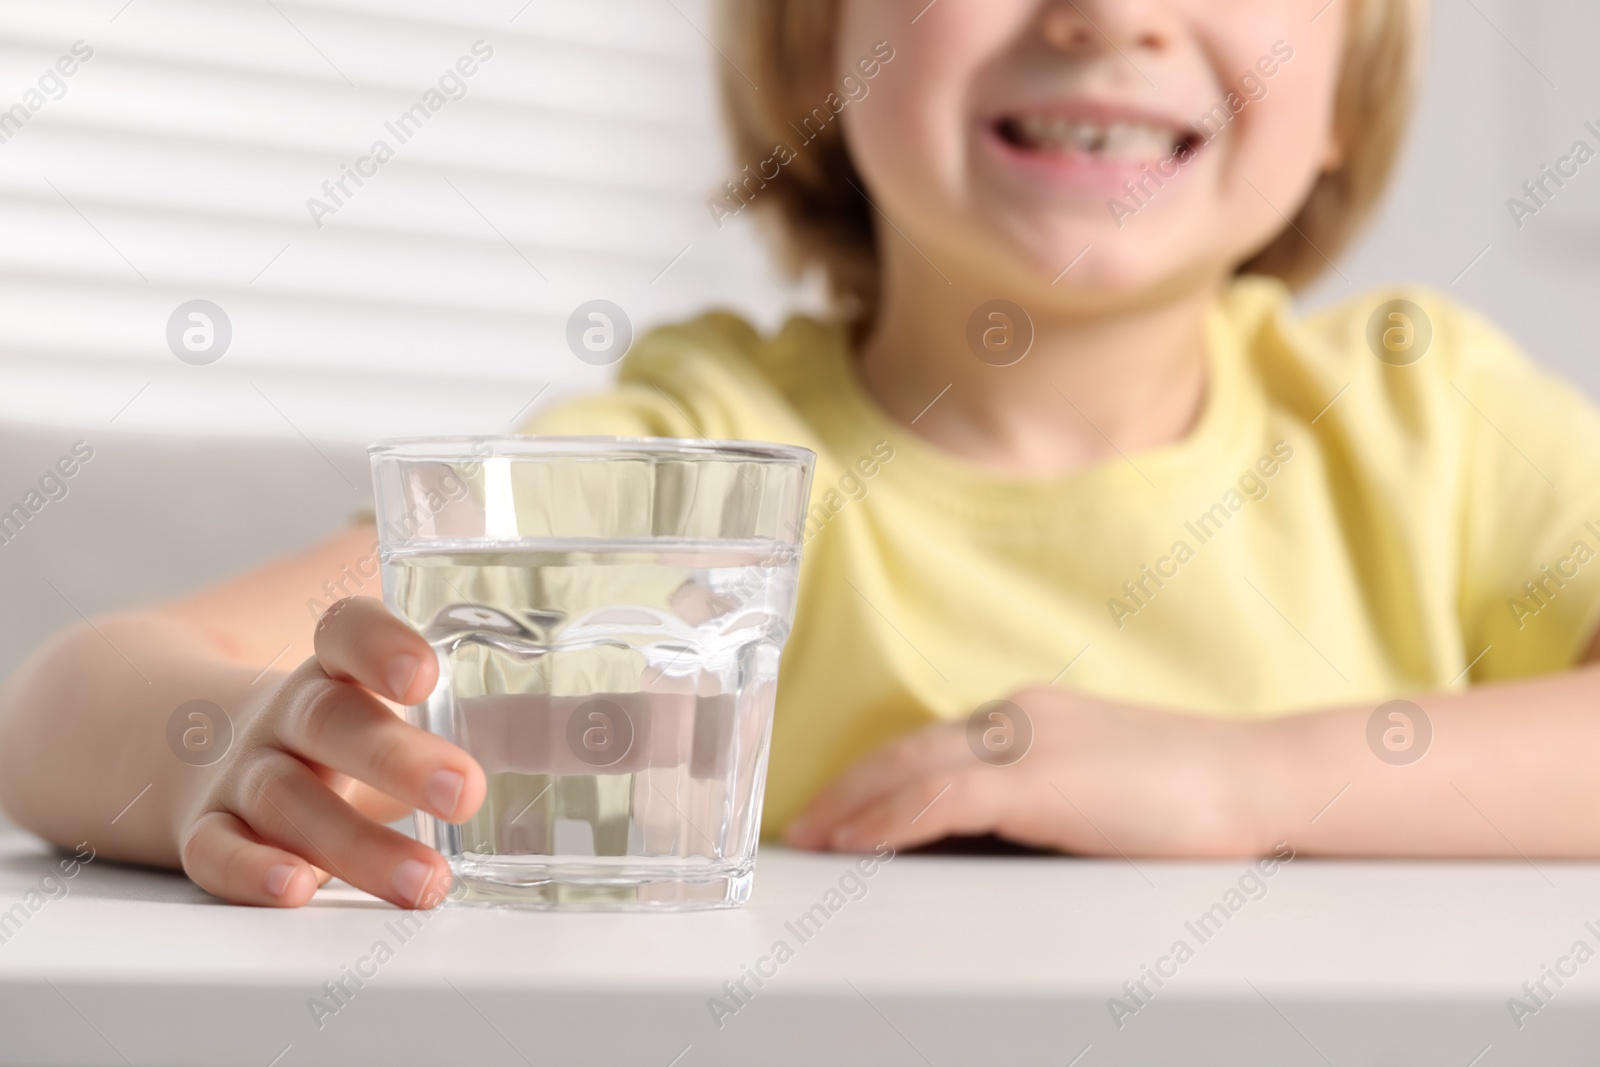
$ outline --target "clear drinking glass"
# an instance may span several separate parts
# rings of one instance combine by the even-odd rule
[[[779,657],[792,623],[800,548],[814,455],[805,449],[757,443],[631,438],[504,437],[390,440],[371,447],[385,602],[429,641],[440,660],[440,682],[424,704],[409,708],[410,721],[451,740],[476,757],[488,776],[488,797],[473,819],[456,826],[417,812],[416,833],[450,860],[459,900],[530,906],[669,909],[736,905],[749,898],[757,842]]]

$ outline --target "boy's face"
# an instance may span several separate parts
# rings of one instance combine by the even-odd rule
[[[875,205],[943,274],[962,273],[991,285],[993,296],[1070,301],[1073,294],[1132,298],[1228,272],[1283,230],[1319,173],[1338,160],[1331,120],[1343,47],[1343,5],[1322,0],[935,0],[844,0],[837,61],[842,72],[885,40],[896,50],[866,102],[844,109],[845,137]],[[1049,283],[1082,252],[1082,258],[1052,287]]]

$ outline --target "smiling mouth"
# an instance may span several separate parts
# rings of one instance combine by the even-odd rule
[[[1106,123],[1048,115],[1005,116],[994,123],[994,131],[1003,142],[1020,151],[1060,157],[1076,156],[1111,164],[1138,164],[1155,162],[1175,156],[1186,148],[1192,153],[1203,143],[1201,138],[1191,131],[1158,124],[1122,121]]]

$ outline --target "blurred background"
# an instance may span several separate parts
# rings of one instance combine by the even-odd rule
[[[577,360],[566,343],[567,319],[581,303],[604,298],[624,308],[637,332],[717,303],[772,327],[791,309],[817,307],[816,285],[788,286],[772,266],[748,214],[719,227],[706,204],[737,171],[720,142],[709,0],[0,0],[0,512],[11,508],[81,441],[93,456],[0,552],[0,677],[47,631],[93,612],[169,595],[327,535],[369,499],[364,445],[380,436],[500,432],[561,395],[603,386],[611,371]],[[1600,366],[1591,357],[1600,255],[1600,158],[1587,164],[1534,215],[1515,220],[1506,202],[1583,139],[1600,151],[1600,72],[1589,53],[1600,36],[1600,8],[1591,0],[1435,0],[1427,79],[1398,180],[1368,236],[1302,299],[1309,308],[1393,282],[1429,284],[1490,315],[1540,360],[1600,398]],[[168,334],[195,326],[181,307],[197,300],[211,303],[210,363],[177,359]],[[368,177],[333,186],[383,139],[394,157],[359,164]]]

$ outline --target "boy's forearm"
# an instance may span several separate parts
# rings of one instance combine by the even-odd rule
[[[214,770],[181,760],[169,744],[168,724],[178,707],[195,700],[211,702],[228,713],[234,733],[241,729],[258,689],[271,688],[275,677],[262,678],[254,687],[251,672],[208,653],[207,641],[183,623],[153,613],[99,618],[63,632],[33,654],[0,689],[0,805],[14,821],[66,848],[87,840],[104,857],[169,866],[180,863],[175,814],[184,796]]]
[[[1252,725],[1242,776],[1251,794],[1246,805],[1260,841],[1288,840],[1301,852],[1334,855],[1600,857],[1600,668],[1585,667],[1563,674],[1453,693],[1409,698],[1421,716],[1403,706],[1393,709],[1405,718],[1382,714],[1374,728],[1372,705],[1318,712]]]

